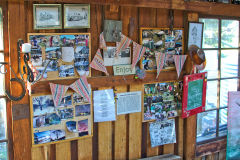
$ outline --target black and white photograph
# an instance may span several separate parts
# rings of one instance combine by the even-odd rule
[[[74,93],[73,96],[73,102],[74,104],[78,104],[87,103],[87,100],[83,97],[76,93]]]
[[[66,126],[69,132],[77,132],[77,125],[76,121],[67,121],[66,124]]]
[[[35,66],[42,66],[43,63],[42,54],[41,48],[32,48],[31,51],[31,59],[30,60],[32,65]]]
[[[62,55],[60,47],[49,47],[45,49],[46,59],[51,59],[53,58],[57,59],[61,59],[62,57]]]
[[[33,107],[33,114],[34,116],[43,115],[45,114],[54,112],[54,103],[51,95],[46,95],[44,96],[33,97],[32,99]]]
[[[104,20],[104,38],[106,42],[120,42],[121,40],[122,25],[122,21],[110,20]]]
[[[85,72],[89,72],[89,47],[83,46],[77,46],[75,50],[74,56],[75,58],[74,62],[74,66],[79,74],[81,76],[85,74],[87,73]]]
[[[58,111],[58,115],[59,115],[61,119],[72,119],[74,115],[74,111],[73,108],[69,108],[65,109],[59,109]]]
[[[33,128],[45,127],[43,126],[45,126],[45,115],[41,115],[43,116],[35,116],[33,119]]]
[[[61,4],[35,4],[33,5],[34,19],[34,29],[61,29],[62,27],[62,21],[61,14],[62,16],[61,9]]]
[[[74,66],[72,65],[63,65],[59,66],[59,77],[70,77],[75,75],[74,70]]]
[[[116,47],[107,47],[107,50],[103,52],[104,64],[105,66],[122,65],[127,64],[131,64],[131,48],[129,47],[124,50],[121,51],[117,57],[116,54]]]
[[[90,28],[90,5],[88,4],[65,4],[64,7],[64,28]]]
[[[75,108],[75,116],[86,116],[90,115],[90,104],[85,104],[83,105],[76,105]]]
[[[64,96],[59,106],[57,107],[65,107],[73,105],[72,104],[72,96],[70,95],[66,95],[68,96]]]
[[[200,48],[202,48],[202,43],[203,31],[203,27],[204,23],[200,22],[189,22],[188,38],[188,47],[192,46],[190,45],[195,45],[199,47]]]

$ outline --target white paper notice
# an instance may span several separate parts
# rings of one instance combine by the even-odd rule
[[[113,89],[108,89],[106,90],[102,90],[94,91],[93,97],[94,103],[94,122],[114,121],[116,120],[115,105],[114,94]]]
[[[141,91],[137,91],[139,92],[134,92],[118,93],[117,96],[117,115],[132,113],[137,112],[141,112]]]
[[[72,47],[62,47],[62,60],[65,62],[72,62],[74,59],[74,48]]]

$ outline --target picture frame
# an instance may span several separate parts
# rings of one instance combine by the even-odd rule
[[[140,28],[140,44],[146,47],[147,48],[145,53],[144,53],[143,57],[140,62],[140,64],[141,68],[146,70],[148,72],[156,72],[157,70],[156,60],[155,56],[155,52],[159,52],[168,54],[170,55],[168,59],[165,63],[162,70],[163,71],[175,70],[175,67],[173,55],[182,55],[184,52],[184,29],[182,28],[174,28],[172,32],[169,28]]]
[[[183,77],[183,87],[182,106],[182,118],[186,118],[192,115],[203,112],[205,111],[206,99],[207,78],[207,72],[202,72],[204,73],[200,73],[189,75],[187,75]]]
[[[92,104],[85,101],[79,101],[76,103],[74,103],[75,99],[79,99],[79,97],[73,95],[77,94],[69,91],[65,95],[60,105],[56,107],[54,106],[51,94],[47,93],[36,94],[32,94],[30,100],[30,108],[31,128],[32,146],[36,147],[64,142],[91,137],[93,136],[93,109]]]
[[[199,47],[199,48],[203,48],[202,47],[203,31],[204,23],[200,22],[189,22],[188,25],[188,47],[192,46],[190,45],[195,45]]]
[[[64,4],[64,29],[68,29],[75,28],[75,29],[80,28],[90,28],[90,5],[88,4]]]
[[[142,121],[144,122],[163,121],[179,116],[179,112],[181,107],[181,98],[182,82],[176,81],[168,81],[166,82],[152,83],[148,83],[143,85],[143,92],[142,90],[143,95],[142,116]]]
[[[31,63],[30,66],[33,70],[35,78],[39,76],[44,71],[45,72],[42,76],[41,81],[48,80],[64,79],[79,78],[79,76],[85,75],[90,78],[91,74],[91,67],[89,66],[91,61],[91,33],[28,33],[28,41],[31,45],[30,60]],[[50,62],[48,66],[45,71],[44,70],[46,65],[51,58],[55,58],[56,60]]]
[[[33,4],[33,20],[34,28],[35,30],[46,29],[62,29],[62,8],[61,4]]]

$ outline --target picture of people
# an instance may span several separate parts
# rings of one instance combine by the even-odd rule
[[[66,125],[69,132],[77,132],[77,131],[76,127],[77,129],[76,125],[76,121],[70,121],[66,122]]]
[[[61,119],[72,119],[73,117],[73,111],[74,113],[73,108],[68,108],[66,109],[62,109],[60,110],[59,108],[58,113]]]
[[[53,59],[51,58],[61,59],[62,55],[60,47],[49,47],[45,49],[46,59]]]
[[[75,116],[86,116],[90,115],[90,104],[85,104],[83,105],[76,105],[75,108]]]
[[[32,65],[35,66],[42,66],[43,63],[42,54],[41,48],[32,48],[31,51],[31,59],[30,60]]]
[[[79,137],[83,136],[88,135],[88,119],[86,119],[84,120],[78,121],[78,127]]]
[[[85,46],[77,46],[75,50],[74,56],[75,58],[74,62],[74,66],[78,72],[78,73],[82,71],[89,71],[89,48]]]
[[[58,114],[54,113],[52,113],[48,114],[39,116],[35,116],[33,119],[33,128],[38,128],[47,126],[60,124],[61,120],[61,119]]]
[[[70,95],[66,95],[68,96],[64,96],[59,106],[57,107],[65,107],[73,105],[72,104],[72,96]]]
[[[76,93],[74,93],[73,96],[73,103],[76,104],[80,104],[87,103],[87,100],[83,97]]]
[[[168,119],[169,118],[176,117],[178,113],[177,112],[180,106],[180,103],[178,97],[178,87],[179,87],[177,82],[170,82],[166,83],[144,84],[144,121],[152,120],[163,121]]]
[[[119,54],[117,58],[116,53],[116,47],[107,47],[107,50],[103,52],[104,60],[104,65],[107,66],[120,65],[127,64],[131,64],[131,48],[129,47],[124,50],[122,50]]]
[[[42,96],[34,97],[32,98],[33,108],[33,112],[34,116],[41,115],[45,115],[45,114],[54,112],[54,103],[52,98],[53,97],[49,95],[46,95]]]
[[[38,132],[34,133],[34,143],[37,144],[41,144],[55,141],[60,140],[64,140],[65,138],[65,131],[63,130],[47,130],[49,131]]]
[[[159,52],[171,55],[165,63],[165,64],[162,69],[169,69],[175,66],[173,58],[173,55],[181,55],[183,51],[182,52],[183,44],[183,30],[178,29],[174,29],[173,31],[168,30],[156,29],[141,29],[142,36],[141,39],[141,44],[146,47],[147,47],[147,49],[144,55],[143,54],[142,67],[146,70],[155,70],[157,69],[155,57],[155,52]]]
[[[41,116],[37,116],[33,118],[33,128],[37,128],[45,126],[45,115]]]

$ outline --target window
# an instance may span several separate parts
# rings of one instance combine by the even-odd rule
[[[4,88],[4,75],[2,74],[0,74],[0,160],[4,160],[8,159],[8,155],[7,151],[8,145],[7,133],[6,112],[6,102]],[[3,39],[3,21],[2,10],[0,7],[0,62],[3,62],[4,60],[4,56]]]
[[[238,87],[239,72],[238,68],[239,64],[239,20],[233,20],[217,18],[200,18],[200,22],[204,23],[203,41],[202,48],[204,49],[207,61],[207,64],[205,69],[208,73],[207,95],[206,102],[206,111],[197,115],[197,143],[203,143],[222,138],[227,135],[227,113],[228,91],[237,91]]]

